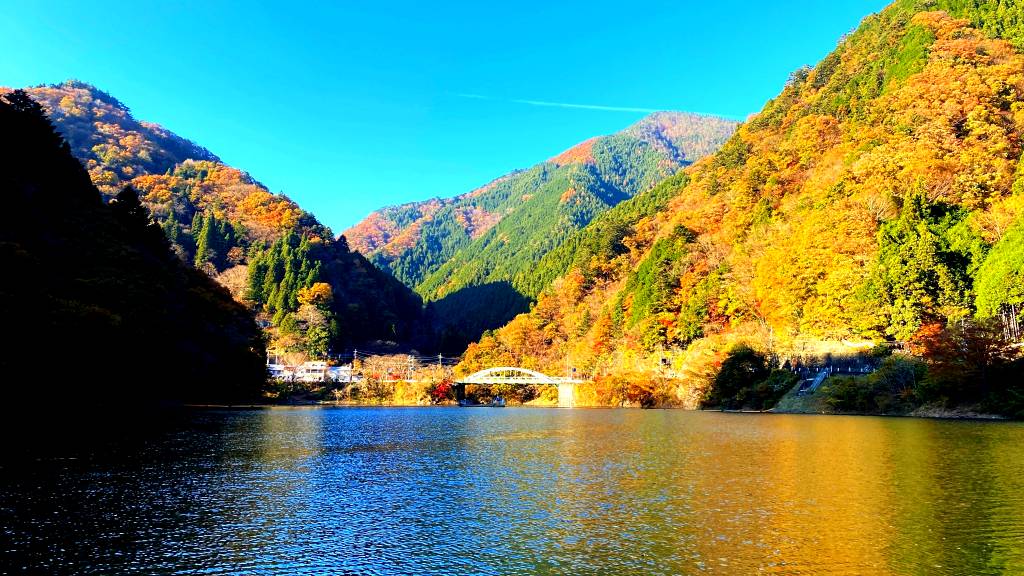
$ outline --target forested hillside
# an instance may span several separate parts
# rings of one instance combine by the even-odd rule
[[[37,103],[22,91],[0,95],[0,187],[5,203],[0,230],[0,262],[5,280],[0,285],[0,307],[5,324],[4,353],[0,362],[8,402],[26,399],[53,401],[68,405],[149,401],[214,401],[258,399],[265,379],[263,339],[251,315],[214,281],[176,258],[159,227],[155,225],[131,188],[126,188],[108,205]]]
[[[88,84],[70,80],[62,84],[27,88],[26,93],[41,104],[107,201],[130,185],[164,232],[181,260],[203,271],[230,289],[235,298],[271,323],[272,348],[318,355],[360,343],[383,341],[406,345],[423,342],[422,303],[417,295],[349,249],[343,239],[335,240],[332,232],[288,198],[271,192],[244,172],[223,164],[209,151],[154,124],[136,120],[127,107],[112,96]],[[300,293],[315,288],[321,292],[316,304],[304,306]]]
[[[874,411],[896,403],[978,404],[1007,414],[1023,411],[1021,365],[1012,343],[1021,337],[1017,318],[1024,300],[1024,256],[1019,243],[1024,225],[1024,165],[1021,160],[1024,113],[1024,4],[1003,0],[901,0],[866,20],[817,66],[794,71],[781,94],[745,123],[720,151],[667,182],[602,215],[551,257],[571,264],[572,270],[542,295],[533,309],[469,348],[462,368],[468,371],[482,365],[518,365],[559,373],[568,363],[598,377],[593,400],[602,404],[643,398],[652,403],[694,405],[716,399],[714,385],[722,362],[752,349],[771,368],[821,351],[888,341],[912,353],[887,360],[891,369],[873,376],[861,399]],[[719,403],[743,402],[730,396]]]
[[[484,329],[496,327],[525,309],[553,277],[566,272],[561,258],[548,259],[543,272],[536,265],[601,213],[660,182],[700,158],[716,150],[731,135],[736,123],[718,118],[667,112],[653,114],[618,134],[588,140],[547,161],[525,170],[509,174],[467,194],[382,209],[344,233],[355,248],[369,255],[372,260],[415,289],[431,304],[435,316],[453,332],[453,344],[467,337],[474,338]]]

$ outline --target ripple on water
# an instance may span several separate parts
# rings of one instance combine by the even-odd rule
[[[990,574],[1024,572],[1024,481],[1017,469],[1024,456],[1024,426],[1005,423],[950,423],[896,419],[714,414],[670,411],[580,410],[345,409],[197,413],[171,427],[145,431],[110,454],[103,451],[9,467],[0,478],[0,511],[4,519],[0,573],[381,574],[682,574],[696,573],[853,574]]]

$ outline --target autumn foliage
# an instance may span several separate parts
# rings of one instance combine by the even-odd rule
[[[421,318],[421,303],[413,293],[350,250],[344,238],[335,238],[332,232],[286,196],[273,193],[242,170],[225,165],[209,151],[154,124],[136,120],[127,107],[112,96],[88,84],[70,81],[57,85],[32,87],[26,91],[48,114],[105,199],[110,200],[127,185],[138,191],[143,207],[151,214],[180,260],[220,281],[242,304],[271,323],[272,345],[285,351],[319,356],[361,341],[408,342],[417,333]]]
[[[1024,58],[1020,45],[998,37],[986,23],[987,12],[951,5],[963,18],[939,11],[914,13],[914,3],[901,1],[866,21],[816,67],[795,71],[781,94],[748,120],[718,153],[685,170],[685,177],[671,180],[597,218],[579,237],[572,271],[545,291],[531,310],[469,348],[466,366],[508,361],[557,374],[568,363],[598,377],[635,374],[677,378],[677,397],[693,404],[693,386],[709,386],[732,343],[746,342],[777,361],[798,356],[814,342],[915,341],[934,325],[946,341],[1001,310],[1016,313],[1022,301],[1012,283],[1024,267],[1018,251],[998,243],[1024,216],[1024,169],[1020,163],[1024,130]],[[998,263],[985,265],[993,246],[999,246]]]

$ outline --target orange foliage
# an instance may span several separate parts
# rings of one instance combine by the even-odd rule
[[[587,140],[557,155],[548,161],[557,166],[563,166],[569,164],[584,164],[593,163],[593,145],[599,139],[595,137]]]
[[[94,183],[106,195],[111,196],[128,183],[140,191],[140,197],[154,215],[163,218],[182,205],[201,211],[214,211],[221,217],[244,225],[253,240],[275,240],[283,231],[296,228],[304,212],[286,197],[273,194],[243,172],[220,163],[213,154],[155,124],[137,121],[125,106],[109,95],[85,84],[72,81],[56,86],[32,87],[26,91],[42,105],[70,144],[75,155],[84,162]]]
[[[143,175],[132,179],[130,183],[139,190],[142,198],[156,214],[167,214],[175,197],[186,197],[199,211],[214,211],[219,217],[243,224],[253,239],[267,241],[277,238],[282,232],[296,227],[303,212],[296,204],[283,196],[273,194],[242,171],[216,162],[187,160],[178,166],[173,175]]]
[[[428,201],[399,206],[375,212],[343,233],[352,248],[365,254],[383,253],[392,256],[396,256],[415,246],[420,239],[423,226],[432,221],[439,210],[449,206],[454,206],[453,216],[471,238],[478,238],[489,230],[501,220],[502,214],[495,212],[489,212],[474,204],[458,205],[490,188],[501,179],[467,194],[450,199],[433,199]],[[418,215],[402,227],[398,226],[388,214],[396,210],[415,210]]]
[[[385,217],[379,212],[374,212],[351,228],[346,230],[344,234],[351,248],[365,254],[370,254],[385,246],[398,231],[398,227],[390,220]]]
[[[302,288],[298,291],[297,298],[300,304],[311,304],[323,308],[328,307],[333,301],[333,291],[330,284],[322,282],[317,282],[306,288]]]
[[[496,225],[502,218],[502,214],[498,212],[488,212],[481,207],[473,206],[462,209],[456,213],[456,220],[463,225],[470,237],[474,239],[478,238]]]

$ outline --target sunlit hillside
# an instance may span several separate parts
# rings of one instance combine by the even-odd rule
[[[782,93],[746,122],[720,151],[662,185],[598,217],[586,230],[573,259],[574,268],[541,297],[535,308],[469,348],[463,367],[512,364],[559,372],[569,363],[608,381],[665,379],[656,392],[665,402],[694,406],[700,401],[730,346],[743,340],[779,361],[817,352],[882,341],[904,342],[929,361],[929,397],[975,401],[989,390],[956,387],[990,364],[975,365],[949,351],[969,346],[978,331],[1019,339],[1016,317],[1024,300],[1019,238],[1024,225],[1024,166],[1020,163],[1024,120],[1024,64],[1021,9],[1012,3],[922,2],[902,1],[869,18],[817,66],[794,71]],[[608,401],[621,393],[599,384],[598,395]]]

